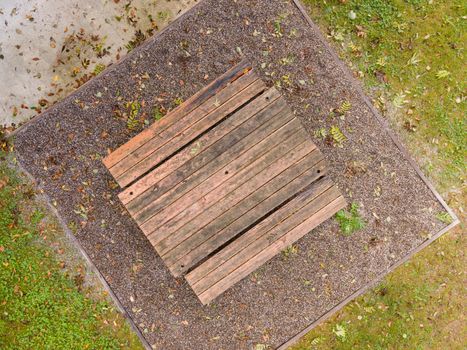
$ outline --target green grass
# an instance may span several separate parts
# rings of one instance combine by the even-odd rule
[[[84,270],[78,261],[76,265],[66,258],[67,249],[55,239],[62,234],[51,218],[47,217],[34,200],[34,189],[24,182],[16,173],[5,165],[5,161],[0,161],[0,349],[142,349],[138,339],[132,332],[122,316],[117,313],[96,290],[85,285]]]
[[[459,0],[428,1],[424,0],[369,0],[327,1],[305,0],[312,17],[329,37],[342,57],[362,80],[374,103],[402,137],[419,164],[461,218],[466,218],[461,209],[465,199],[465,163],[467,147],[464,52],[466,39],[467,2]],[[443,236],[390,275],[377,287],[352,302],[325,323],[308,333],[294,349],[465,349],[467,345],[465,311],[465,240],[460,227]],[[439,220],[449,224],[451,218],[439,213]],[[357,15],[352,21],[348,15],[352,11]]]
[[[466,140],[467,134],[465,87],[466,74],[464,67],[464,44],[467,40],[465,19],[461,17],[467,15],[467,3],[461,0],[449,1],[434,1],[431,5],[426,0],[394,0],[390,1],[374,0],[346,1],[344,5],[339,1],[328,1],[306,0],[311,8],[311,13],[324,30],[337,45],[342,57],[352,64],[353,69],[363,77],[363,81],[375,99],[378,106],[404,134],[408,144],[421,161],[426,172],[436,178],[439,189],[448,194],[455,188],[459,188],[465,178],[464,164],[467,154]],[[357,17],[353,20],[348,18],[349,11],[354,11]],[[412,132],[403,126],[414,125],[416,132]],[[439,72],[449,72],[445,77]]]

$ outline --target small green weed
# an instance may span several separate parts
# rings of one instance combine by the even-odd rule
[[[173,102],[175,106],[179,106],[183,103],[183,99],[179,97],[175,98]]]
[[[278,37],[282,37],[283,34],[282,33],[281,23],[280,20],[275,20],[274,23],[274,36]]]
[[[346,100],[344,101],[343,101],[339,108],[337,110],[338,114],[343,115],[344,115],[350,110],[352,106],[350,102]]]
[[[285,65],[285,66],[293,64],[293,63],[295,60],[295,56],[292,54],[290,54],[286,57],[284,57],[279,61],[281,65]]]
[[[320,129],[315,130],[314,134],[316,138],[318,138],[323,139],[327,137],[328,133],[327,129],[323,127],[319,128]]]
[[[335,217],[340,226],[341,231],[345,236],[349,236],[355,232],[365,227],[365,222],[360,216],[358,211],[359,207],[357,203],[351,203],[349,211],[343,209],[338,212]]]
[[[331,136],[333,143],[337,146],[342,147],[343,143],[348,139],[346,137],[339,128],[339,127],[334,125],[334,126],[331,127],[329,131],[329,135]]]
[[[288,14],[280,14],[277,19],[274,20],[273,25],[274,31],[273,36],[280,38],[283,36],[283,32],[282,23],[288,16]]]
[[[346,329],[344,325],[345,324],[336,324],[333,330],[333,332],[337,338],[338,339],[343,342],[344,341],[345,341],[347,333],[346,334]]]
[[[135,129],[139,126],[139,122],[137,118],[141,108],[141,104],[137,101],[131,101],[133,102],[128,102],[126,106],[129,110],[129,113],[127,121],[127,128],[131,130]]]
[[[153,118],[157,121],[163,118],[164,114],[162,108],[159,106],[154,106],[153,109]]]
[[[169,18],[170,14],[168,11],[159,11],[157,15],[158,19],[162,20],[163,21]]]
[[[282,252],[284,258],[288,258],[292,256],[297,254],[298,252],[298,246],[294,245],[289,245],[291,246],[286,247]]]
[[[105,70],[106,66],[107,65],[101,64],[96,64],[95,68],[94,66],[93,74],[96,76],[100,74],[101,72]]]
[[[132,51],[135,48],[142,44],[146,39],[146,35],[139,29],[135,32],[133,39],[128,42],[125,46],[125,49],[126,47],[128,53]]]

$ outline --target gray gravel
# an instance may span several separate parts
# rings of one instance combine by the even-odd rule
[[[149,342],[159,349],[249,349],[260,343],[276,347],[286,341],[345,298],[369,282],[445,226],[434,217],[444,209],[397,147],[355,89],[345,77],[338,63],[292,3],[279,0],[259,1],[206,0],[170,26],[166,31],[135,50],[120,63],[113,66],[24,127],[16,134],[15,145],[18,159],[50,197],[60,213]],[[246,55],[269,86],[282,79],[280,89],[330,163],[331,175],[349,202],[359,203],[368,227],[348,237],[342,236],[335,220],[330,220],[297,242],[298,253],[287,256],[279,255],[250,276],[225,293],[209,306],[203,307],[182,277],[175,280],[118,200],[112,178],[101,162],[101,157],[125,142],[140,130],[129,131],[123,115],[126,102],[138,100],[143,106],[140,115],[142,127],[145,119],[152,123],[152,106],[171,108],[176,98],[186,99],[241,59],[239,55]],[[315,131],[337,125],[347,138],[342,147],[337,147],[327,140],[317,136]],[[331,110],[340,106],[345,99],[353,105],[344,119],[330,115]]]

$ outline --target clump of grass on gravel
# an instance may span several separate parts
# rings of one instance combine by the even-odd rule
[[[461,209],[465,200],[465,163],[467,148],[467,138],[465,84],[466,77],[464,53],[465,49],[467,4],[460,0],[303,0],[308,6],[311,16],[328,36],[342,57],[362,80],[374,103],[402,137],[414,157],[461,218],[465,217]],[[465,277],[465,240],[462,226],[439,239],[387,277],[382,284],[349,304],[327,322],[311,331],[294,349],[465,349],[467,331],[465,315],[466,304],[464,295]],[[450,218],[438,215],[447,224]]]

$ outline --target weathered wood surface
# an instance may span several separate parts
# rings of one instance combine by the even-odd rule
[[[334,214],[346,204],[333,182],[326,177],[326,165],[322,155],[278,92],[273,88],[268,89],[246,62],[241,62],[163,118],[106,157],[103,162],[123,189],[119,198],[167,265],[175,277],[188,272],[186,278],[201,301],[206,304]]]
[[[242,102],[242,97],[257,93],[264,88],[264,84],[254,75],[250,73],[251,69],[246,62],[242,62],[227,72],[163,118],[159,122],[155,123],[102,160],[121,187],[126,186],[169,155],[170,150],[175,150],[166,144],[174,138],[181,143],[174,145],[180,148],[190,140],[189,135],[180,135],[198,121],[198,130],[203,127],[207,127],[212,119],[218,118],[222,113],[227,114],[238,106],[238,101]],[[155,152],[165,145],[164,152]],[[236,95],[237,99],[232,101]]]
[[[186,279],[204,305],[208,303],[234,284],[249,274],[288,246],[296,241],[331,216],[345,205],[345,201],[335,186],[328,179],[323,179],[313,184],[311,188],[292,200],[285,206],[276,211],[271,215],[187,275]]]

